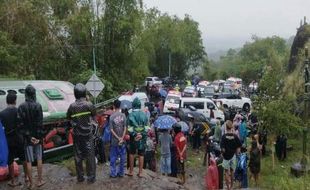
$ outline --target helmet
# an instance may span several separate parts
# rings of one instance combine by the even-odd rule
[[[36,90],[33,86],[29,84],[29,85],[26,86],[25,93],[26,100],[31,100],[36,101]]]
[[[79,83],[75,85],[74,90],[74,95],[76,99],[85,98],[86,98],[86,89],[85,85],[84,85],[80,83]]]

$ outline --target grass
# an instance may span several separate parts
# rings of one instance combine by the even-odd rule
[[[272,159],[271,154],[263,158],[261,164],[261,173],[260,186],[262,189],[283,190],[290,190],[295,189],[306,190],[310,189],[310,174],[297,178],[291,175],[290,171],[292,164],[299,161],[302,157],[302,144],[301,140],[297,139],[289,139],[288,144],[293,146],[293,150],[288,152],[287,153],[287,157],[285,161],[279,161],[275,157],[275,166],[273,171],[272,168]]]
[[[71,175],[76,176],[76,172],[75,163],[73,158],[71,158],[66,160],[65,160],[60,163],[60,165],[64,166],[64,167],[68,168],[71,173]]]

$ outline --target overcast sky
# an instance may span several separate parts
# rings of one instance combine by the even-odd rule
[[[308,24],[310,20],[310,0],[144,0],[144,3],[147,8],[156,7],[162,12],[166,12],[172,15],[176,15],[183,18],[185,14],[189,14],[195,20],[199,22],[202,35],[207,52],[209,53],[230,48],[234,48],[241,47],[246,41],[250,41],[252,35],[256,35],[260,37],[265,37],[275,35],[286,38],[296,34],[296,29],[299,25],[301,19],[305,16],[307,16]]]

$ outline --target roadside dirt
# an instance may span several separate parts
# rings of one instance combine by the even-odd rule
[[[117,178],[113,179],[109,177],[109,166],[105,165],[101,165],[97,167],[97,181],[93,184],[87,184],[87,182],[77,184],[75,177],[70,175],[70,171],[66,168],[64,166],[48,164],[45,164],[43,174],[44,172],[44,179],[47,183],[43,187],[34,189],[55,190],[65,190],[70,189],[74,190],[85,189],[95,190],[104,189],[111,189],[116,190],[127,189],[146,190],[144,189],[153,190],[184,190],[188,189],[190,190],[203,189],[203,174],[199,169],[191,171],[188,171],[187,183],[183,186],[177,184],[178,180],[179,179],[163,176],[157,173],[147,170],[144,171],[144,177],[140,178],[136,176],[130,177],[126,176],[122,178]],[[7,185],[7,181],[3,181],[5,182],[0,182],[0,189],[13,189]],[[24,185],[15,188],[13,190],[27,189]],[[36,180],[37,176],[36,168],[33,172],[34,179]],[[23,182],[22,174],[19,178],[19,181]],[[135,167],[135,174],[137,174],[137,171]]]

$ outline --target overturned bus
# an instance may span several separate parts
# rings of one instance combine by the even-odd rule
[[[69,127],[68,119],[67,121],[66,117],[66,113],[69,105],[75,101],[74,93],[73,90],[74,86],[70,82],[58,81],[0,81],[0,111],[6,108],[6,95],[10,92],[14,92],[17,96],[17,106],[18,106],[25,101],[25,88],[29,83],[36,89],[36,95],[37,101],[41,104],[43,112],[43,121],[44,127],[46,134],[43,142],[44,152],[44,159],[54,159],[58,160],[72,155],[72,143],[73,145],[72,131]]]

